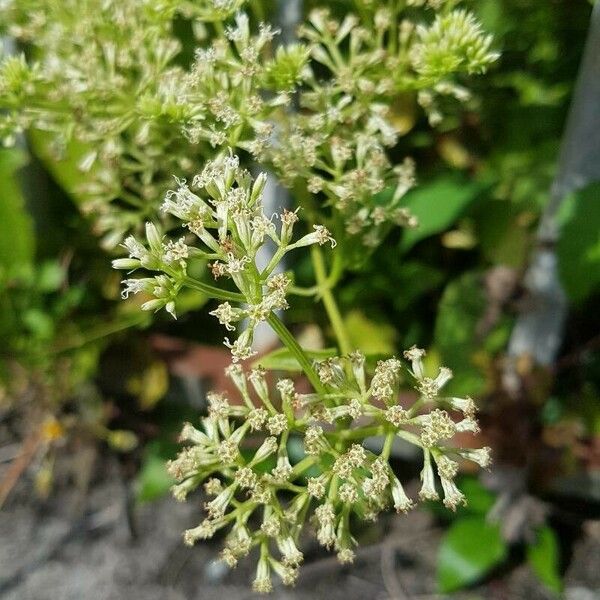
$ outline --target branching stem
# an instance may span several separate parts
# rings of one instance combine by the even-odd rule
[[[341,353],[346,355],[351,353],[353,348],[349,338],[340,312],[331,289],[331,284],[326,274],[325,263],[321,250],[317,245],[311,248],[311,255],[319,292],[322,298],[326,311],[334,332]]]
[[[282,342],[290,351],[300,365],[316,392],[323,394],[326,392],[320,380],[309,359],[292,334],[281,320],[275,313],[271,313],[267,320],[269,324]]]

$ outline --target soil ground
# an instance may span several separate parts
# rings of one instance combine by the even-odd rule
[[[219,600],[254,598],[248,584],[253,575],[251,560],[231,572],[215,559],[219,546],[218,541],[187,548],[181,543],[181,531],[198,523],[201,516],[201,498],[180,504],[167,497],[145,505],[135,506],[127,500],[130,496],[116,463],[101,477],[95,479],[84,495],[73,486],[58,490],[45,502],[38,500],[25,477],[16,487],[0,515],[0,598],[7,600]],[[554,597],[542,587],[526,566],[517,566],[498,573],[484,585],[449,596],[437,595],[435,584],[435,557],[442,530],[427,512],[415,512],[408,518],[386,516],[372,533],[373,543],[364,542],[352,568],[339,566],[335,559],[310,546],[298,585],[292,589],[276,587],[273,600],[385,600],[430,600],[450,598],[459,600],[550,600]],[[566,577],[565,597],[569,600],[600,600],[600,523],[589,522],[576,546]]]

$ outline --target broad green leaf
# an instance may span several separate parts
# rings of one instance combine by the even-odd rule
[[[394,308],[399,311],[409,309],[412,303],[418,300],[418,298],[440,285],[443,280],[443,275],[441,271],[424,263],[416,261],[408,261],[399,266],[397,271],[394,275],[394,281],[402,292],[393,295]]]
[[[398,261],[396,256],[386,255],[383,251],[377,258],[377,265],[363,271],[359,277],[354,278],[336,291],[340,304],[345,307],[366,306],[380,307],[388,301],[393,302],[394,307],[398,312],[413,308],[414,304],[424,295],[439,287],[444,280],[443,272],[423,262],[414,260]],[[395,294],[396,289],[401,292]],[[403,334],[407,329],[403,328]]]
[[[438,552],[437,573],[438,587],[442,593],[449,593],[472,584],[480,580],[494,567],[500,564],[505,558],[507,554],[507,547],[501,536],[499,525],[487,523],[483,516],[470,516],[455,521],[450,527],[443,538]]]
[[[24,267],[32,263],[35,251],[35,243],[33,222],[26,209],[24,199],[14,173],[25,163],[25,156],[21,151],[13,150],[0,150],[0,270],[4,270],[8,275],[16,273]]]
[[[438,520],[446,523],[451,522],[475,515],[485,517],[495,503],[495,495],[485,488],[475,476],[461,476],[457,482],[458,486],[465,496],[467,504],[458,508],[455,514],[446,508],[439,502],[432,501],[425,504],[426,508],[435,515]]]
[[[477,327],[485,309],[486,304],[480,274],[469,272],[447,285],[439,305],[434,334],[435,345],[441,356],[441,363],[453,369],[454,377],[448,385],[448,390],[457,395],[477,395],[484,389],[485,379],[480,366],[482,340],[478,340]]]
[[[401,252],[406,252],[420,240],[443,231],[450,227],[464,212],[467,207],[475,200],[481,189],[480,185],[466,180],[459,176],[444,176],[429,184],[419,186],[407,194],[403,203],[419,220],[419,226],[415,229],[404,231],[399,247]]]
[[[563,225],[557,248],[559,271],[562,283],[569,297],[575,302],[581,302],[597,289],[600,283],[600,183],[595,183],[573,194],[567,201],[562,212]]]
[[[347,314],[344,320],[346,329],[351,343],[353,347],[358,348],[366,355],[386,355],[393,354],[395,350],[395,342],[397,335],[395,328],[386,323],[375,322],[368,319],[361,311],[353,310]]]
[[[537,532],[537,536],[535,542],[527,546],[527,559],[530,566],[541,582],[554,592],[559,593],[562,591],[563,585],[559,570],[560,557],[558,540],[554,531],[549,526],[543,526]]]
[[[295,372],[300,372],[302,368],[296,359],[286,347],[277,349],[255,361],[254,365],[263,367],[268,370],[277,370]],[[324,349],[322,350],[304,350],[308,357],[313,360],[324,360],[336,355],[336,349]]]

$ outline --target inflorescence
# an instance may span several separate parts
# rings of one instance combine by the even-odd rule
[[[268,319],[274,311],[288,309],[286,295],[292,280],[284,273],[276,271],[284,256],[292,250],[312,245],[337,244],[323,225],[313,225],[312,230],[293,242],[295,224],[299,221],[297,212],[285,210],[277,216],[278,225],[262,211],[262,197],[267,177],[263,172],[255,180],[241,167],[237,156],[230,155],[210,162],[192,181],[191,188],[182,180],[177,181],[177,189],[168,191],[161,209],[182,221],[189,238],[201,245],[201,249],[187,243],[185,235],[176,241],[166,241],[153,223],[146,224],[147,246],[130,235],[124,243],[130,257],[113,261],[113,267],[132,271],[140,268],[161,273],[153,277],[126,279],[124,283],[123,298],[142,292],[151,298],[142,304],[142,310],[157,310],[164,308],[175,317],[177,295],[185,284],[194,287],[194,281],[187,277],[189,259],[197,258],[207,261],[213,277],[230,279],[239,291],[235,302],[225,301],[210,313],[229,331],[242,330],[234,341],[224,338],[235,362],[253,357],[252,342],[257,324]],[[259,268],[258,252],[269,239],[276,247],[266,267]]]
[[[107,248],[115,247],[153,212],[156,200],[168,187],[171,172],[189,179],[205,161],[227,155],[227,149],[245,153],[273,171],[280,181],[306,194],[318,221],[329,225],[336,238],[357,237],[367,248],[377,246],[392,226],[415,227],[418,221],[402,204],[403,195],[415,184],[415,166],[409,157],[395,167],[387,155],[412,128],[406,125],[417,102],[435,127],[443,120],[447,97],[463,103],[471,99],[462,76],[482,73],[498,56],[491,49],[492,41],[471,13],[455,7],[456,2],[411,0],[380,8],[379,3],[358,0],[360,17],[351,13],[338,20],[327,9],[313,9],[298,30],[300,41],[277,45],[278,30],[253,18],[253,4],[241,0],[165,1],[158,3],[115,0],[7,0],[0,5],[2,30],[32,48],[30,62],[23,55],[0,58],[0,139],[11,145],[21,130],[43,130],[54,157],[76,156],[80,173],[75,189]],[[189,21],[196,45],[195,60],[184,59],[184,47],[173,26],[175,17]],[[173,222],[167,216],[163,225],[169,229]]]
[[[322,389],[311,393],[297,393],[291,379],[278,380],[276,398],[271,395],[264,370],[259,368],[246,372],[236,363],[226,370],[243,400],[243,405],[232,404],[224,394],[209,394],[209,413],[198,428],[186,423],[180,437],[187,445],[167,468],[177,482],[172,491],[179,501],[203,483],[206,494],[213,498],[204,505],[207,515],[201,524],[183,534],[187,545],[213,537],[220,530],[228,531],[220,558],[232,568],[257,547],[258,563],[253,587],[256,592],[270,592],[274,573],[287,585],[295,583],[302,560],[301,537],[309,523],[320,545],[336,552],[342,564],[354,561],[356,543],[349,525],[353,514],[362,520],[375,520],[380,512],[391,506],[402,514],[413,508],[417,499],[410,499],[389,463],[391,445],[397,437],[417,447],[423,454],[419,500],[438,500],[441,493],[445,507],[454,510],[467,501],[454,482],[461,461],[466,459],[486,468],[490,463],[490,448],[464,449],[452,444],[456,432],[478,432],[473,400],[445,396],[442,389],[452,374],[443,367],[435,378],[425,376],[422,362],[423,351],[413,347],[405,353],[418,397],[409,407],[397,403],[403,365],[397,358],[379,361],[369,382],[365,367],[365,358],[360,352],[316,364]],[[384,448],[379,454],[365,448],[364,439],[377,435],[385,438]],[[292,460],[289,450],[293,438],[303,441],[303,455]]]
[[[129,257],[114,260],[114,268],[146,274],[125,279],[122,297],[143,297],[142,310],[165,310],[175,317],[183,288],[191,288],[221,302],[210,312],[227,331],[233,364],[226,370],[244,401],[237,405],[218,392],[208,395],[209,413],[197,428],[187,423],[180,438],[188,444],[169,466],[179,501],[202,484],[210,500],[206,505],[207,519],[183,536],[189,545],[227,529],[222,559],[232,567],[256,548],[258,559],[254,590],[270,592],[274,573],[286,584],[294,584],[302,561],[301,536],[310,522],[321,545],[336,552],[341,562],[352,562],[356,543],[350,529],[350,518],[372,519],[389,506],[405,513],[415,505],[389,464],[392,445],[398,437],[423,452],[419,500],[438,500],[453,511],[466,500],[454,482],[462,459],[489,466],[489,449],[458,448],[455,433],[478,431],[474,401],[442,394],[452,372],[442,367],[433,379],[424,372],[423,351],[413,347],[405,353],[417,396],[412,405],[398,403],[404,363],[395,358],[379,361],[371,375],[363,355],[339,341],[342,356],[314,364],[277,315],[287,308],[294,281],[281,262],[290,251],[312,246],[313,266],[324,260],[318,246],[334,247],[343,271],[348,247],[375,248],[394,226],[417,227],[417,220],[403,204],[403,197],[416,183],[416,165],[408,155],[395,165],[401,140],[411,129],[401,105],[420,106],[433,128],[442,122],[448,97],[464,103],[471,99],[462,78],[484,71],[498,57],[476,19],[453,0],[409,0],[384,7],[371,0],[356,0],[358,12],[337,18],[324,8],[311,10],[294,43],[276,45],[277,30],[256,18],[254,1],[226,0],[140,2],[132,0],[7,0],[0,5],[1,30],[31,48],[27,56],[5,56],[0,62],[0,139],[9,146],[21,131],[41,130],[55,159],[75,155],[79,173],[76,192],[108,249],[123,244]],[[292,380],[279,379],[273,396],[267,373],[259,367],[246,373],[240,362],[252,357],[256,326],[267,321],[312,385],[311,393],[298,393]],[[267,174],[252,177],[244,165],[258,164],[293,191],[298,205],[270,216],[262,206]],[[175,19],[189,23],[196,51],[191,61],[174,25]],[[316,296],[329,294],[326,308],[333,326],[331,282],[322,282],[315,266]],[[385,440],[380,454],[367,449],[366,439],[378,435]],[[292,440],[302,440],[303,456],[290,455]],[[147,223],[163,197],[159,220]],[[270,258],[265,266],[258,254],[263,248]],[[171,173],[179,174],[173,190]],[[145,241],[138,239],[145,222]]]

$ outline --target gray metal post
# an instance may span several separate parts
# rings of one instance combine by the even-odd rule
[[[600,179],[600,3],[593,10],[589,34],[568,118],[559,158],[558,171],[551,190],[550,199],[542,215],[536,238],[537,244],[524,280],[527,293],[527,301],[515,324],[509,344],[507,367],[504,374],[505,389],[515,394],[520,387],[515,365],[517,357],[528,355],[540,366],[548,366],[553,363],[560,347],[567,310],[567,301],[559,280],[555,247],[560,234],[558,215],[561,204],[567,195],[593,181]]]

